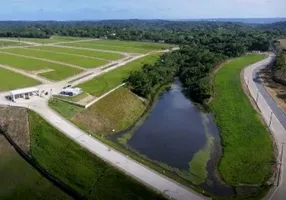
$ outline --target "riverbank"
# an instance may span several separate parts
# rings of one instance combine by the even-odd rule
[[[215,96],[209,105],[219,128],[223,147],[223,154],[218,167],[221,177],[225,182],[235,186],[240,186],[243,184],[255,186],[264,186],[265,182],[269,179],[272,173],[272,166],[274,157],[273,152],[273,148],[271,138],[261,121],[259,115],[251,105],[240,83],[240,73],[243,68],[264,58],[264,55],[258,54],[251,54],[234,59],[229,63],[226,64],[217,71],[214,78]],[[258,187],[248,191],[250,196],[258,194],[260,189]],[[240,193],[238,189],[236,193]]]

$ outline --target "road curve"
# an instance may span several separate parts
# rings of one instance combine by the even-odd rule
[[[272,63],[275,57],[274,54],[269,54],[267,58],[261,61],[247,67],[244,71],[244,80],[246,84],[253,99],[255,100],[258,107],[265,122],[268,126],[275,140],[278,152],[277,160],[278,166],[278,173],[276,181],[274,184],[275,186],[271,189],[269,193],[264,199],[271,200],[285,200],[286,180],[286,168],[283,166],[286,162],[286,151],[282,152],[286,147],[284,144],[286,144],[286,134],[285,125],[284,121],[286,116],[281,113],[279,106],[275,103],[270,95],[264,87],[258,80],[258,75],[259,71],[267,66]]]

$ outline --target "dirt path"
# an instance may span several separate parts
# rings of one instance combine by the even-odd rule
[[[42,77],[36,76],[35,74],[27,72],[23,70],[18,69],[5,65],[1,65],[0,63],[0,68],[2,68],[6,69],[10,71],[12,71],[16,73],[21,74],[27,77],[29,77],[33,79],[37,80],[45,84],[48,84],[53,83],[51,81]]]
[[[62,62],[52,60],[41,58],[31,56],[27,56],[19,54],[10,53],[2,51],[0,53],[4,54],[11,55],[19,57],[28,58],[32,59],[39,60],[52,63],[63,65],[74,68],[77,68],[82,70],[86,70],[85,68],[75,65]]]
[[[80,40],[82,39],[72,41],[64,42],[49,43],[48,44],[56,45],[57,44],[65,44],[76,43],[85,42],[92,41],[101,40],[99,39],[94,38],[96,39],[92,39]]]

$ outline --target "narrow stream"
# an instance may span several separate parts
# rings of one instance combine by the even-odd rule
[[[173,168],[192,173],[190,166],[190,164],[196,154],[204,149],[204,153],[207,157],[204,167],[207,172],[207,174],[202,183],[196,184],[205,190],[217,196],[231,196],[235,194],[231,186],[225,185],[219,178],[217,167],[219,159],[222,153],[219,133],[212,116],[210,113],[204,113],[183,94],[181,84],[178,80],[176,82],[172,84],[171,88],[161,95],[145,120],[133,134],[127,145],[136,152],[158,163],[161,163],[170,167]],[[206,147],[209,142],[210,146],[209,151]],[[198,156],[196,160],[200,160],[200,156]]]

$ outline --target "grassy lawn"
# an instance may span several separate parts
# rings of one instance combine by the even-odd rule
[[[17,41],[13,42],[14,41],[9,41],[1,40],[1,37],[0,39],[0,49],[1,47],[12,46],[21,46],[22,44]]]
[[[86,110],[82,111],[74,117],[72,121],[80,127],[82,127],[89,132],[101,134],[102,133],[110,133],[114,128],[116,132],[127,128],[130,126],[141,116],[145,109],[145,106],[143,102],[125,87],[121,87],[94,104]]]
[[[27,58],[4,54],[0,52],[0,64],[7,65],[16,68],[28,71],[37,71],[43,69],[54,69],[55,71],[44,73],[40,75],[42,76],[52,80],[61,80],[79,73],[82,70],[75,68],[73,68],[62,65],[34,59]]]
[[[136,60],[112,71],[104,74],[82,84],[78,85],[78,87],[82,88],[84,91],[89,93],[92,95],[96,96],[100,96],[105,93],[109,91],[117,86],[121,84],[124,78],[128,77],[131,71],[139,70],[145,64],[152,64],[156,62],[161,54],[152,54]]]
[[[31,56],[39,58],[47,59],[61,62],[71,64],[77,65],[86,68],[94,68],[108,63],[108,61],[96,59],[97,58],[90,58],[74,55],[70,55],[62,54],[54,52],[47,52],[41,51],[34,49],[30,49],[32,48],[26,49],[21,48],[17,49],[6,49],[5,52],[13,53],[27,56]]]
[[[211,103],[210,106],[215,118],[221,134],[223,146],[223,156],[219,165],[219,170],[222,177],[226,182],[233,185],[237,185],[241,183],[252,184],[260,184],[267,180],[271,174],[271,163],[273,160],[273,151],[272,142],[269,134],[261,121],[258,113],[254,110],[242,88],[240,80],[240,73],[243,68],[250,64],[263,59],[264,55],[251,54],[243,57],[232,60],[230,63],[224,65],[215,75],[214,81],[215,91],[215,97]]]
[[[56,199],[60,200],[67,199],[71,199],[68,195],[63,192],[46,179],[40,174],[19,155],[10,145],[3,135],[0,135],[0,175],[1,179],[0,184],[0,199],[3,200],[26,199],[32,200],[45,199],[45,200],[52,199]]]
[[[29,78],[17,73],[4,69],[0,68],[0,91],[4,91],[16,89],[21,88],[28,87],[40,84],[40,82],[36,80]]]
[[[30,111],[29,115],[31,138],[31,151],[33,158],[51,173],[62,181],[64,182],[88,199],[121,200],[125,200],[136,199],[141,200],[146,199],[150,200],[163,199],[163,198],[139,183],[130,177],[124,174],[102,160],[81,147],[54,128],[36,114]]]
[[[49,102],[49,106],[51,107],[59,113],[64,117],[67,119],[70,119],[80,112],[84,110],[84,108],[70,104],[60,100],[55,99],[51,99]]]
[[[114,40],[94,40],[96,41],[83,42],[68,44],[64,44],[62,45],[72,46],[76,46],[81,47],[98,49],[109,50],[117,51],[121,52],[138,53],[146,53],[155,50],[160,50],[169,48],[172,45],[164,44],[153,43],[137,42],[122,41]]]
[[[43,44],[53,43],[62,42],[67,42],[80,40],[89,39],[89,38],[72,37],[57,36],[53,36],[49,39],[33,38],[20,38],[21,41],[33,42]],[[18,42],[18,38],[6,38],[4,39],[9,39],[14,40]]]
[[[55,46],[42,46],[40,47],[31,47],[31,49],[47,50],[48,51],[58,52],[74,54],[88,56],[96,58],[100,58],[110,60],[118,60],[124,57],[120,54],[103,52],[101,51],[87,50],[81,49],[67,48]]]

